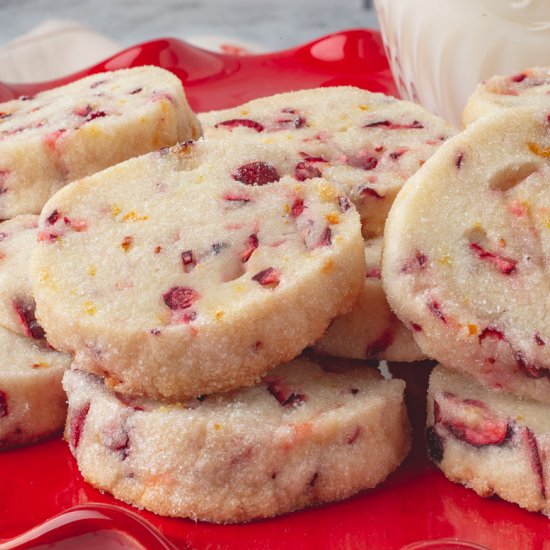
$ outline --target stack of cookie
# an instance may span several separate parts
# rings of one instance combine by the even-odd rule
[[[31,263],[36,314],[52,346],[75,356],[63,382],[70,402],[66,436],[86,480],[128,502],[164,514],[220,522],[232,522],[267,517],[316,503],[339,499],[381,482],[404,459],[410,444],[401,380],[385,380],[371,369],[325,369],[297,357],[304,348],[317,342],[338,317],[318,347],[327,353],[354,357],[416,359],[422,354],[405,329],[392,317],[381,293],[377,248],[387,212],[400,187],[454,131],[445,123],[412,104],[351,88],[331,88],[273,96],[231,110],[201,115],[205,138],[129,160],[66,186],[47,202],[40,217],[37,246]],[[376,308],[355,305],[361,295],[377,296]],[[342,348],[338,334],[354,333]],[[369,271],[365,268],[365,246],[368,252]]]
[[[36,320],[29,271],[30,254],[37,237],[38,218],[37,214],[50,196],[68,182],[139,154],[198,136],[200,126],[187,105],[179,80],[169,73],[160,69],[149,67],[92,76],[70,85],[30,97],[24,97],[2,104],[0,110],[0,219],[7,220],[0,223],[0,338],[1,342],[0,397],[0,448],[29,443],[58,432],[63,426],[66,416],[66,398],[61,386],[63,371],[70,365],[70,356],[53,350],[47,343],[43,329]]]
[[[550,468],[550,429],[547,418],[550,399],[550,323],[549,319],[550,201],[550,70],[533,69],[509,77],[494,77],[479,86],[469,102],[464,115],[468,128],[447,142],[403,187],[389,214],[385,234],[382,275],[389,302],[401,320],[412,329],[420,349],[443,364],[435,369],[430,382],[428,411],[428,441],[431,458],[449,478],[473,488],[482,495],[497,494],[528,509],[550,514],[547,485]]]

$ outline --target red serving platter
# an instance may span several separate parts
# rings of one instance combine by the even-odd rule
[[[147,512],[137,511],[96,490],[84,482],[66,445],[58,438],[26,448],[0,453],[0,549],[17,548],[103,548],[143,548],[153,550],[173,547],[188,550],[233,549],[316,549],[400,549],[417,541],[447,541],[431,548],[489,548],[497,550],[536,550],[550,547],[550,522],[542,515],[529,513],[499,499],[482,499],[471,491],[449,482],[426,459],[423,431],[425,415],[425,393],[430,363],[390,365],[392,373],[407,380],[407,401],[414,428],[413,450],[403,465],[380,486],[344,501],[244,525],[222,526],[161,517]],[[28,95],[97,72],[149,64],[160,66],[172,71],[183,81],[190,104],[197,111],[231,107],[251,99],[275,93],[320,86],[353,85],[373,91],[397,95],[378,32],[368,30],[351,30],[330,35],[293,49],[269,54],[242,56],[219,54],[199,49],[176,39],[161,39],[134,46],[93,67],[56,81],[25,85],[0,84],[0,100],[4,101],[23,94]],[[20,538],[22,533],[59,514],[54,520]],[[475,546],[459,545],[456,540],[468,541]],[[53,547],[44,545],[55,540]]]

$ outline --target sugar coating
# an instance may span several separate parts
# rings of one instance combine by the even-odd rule
[[[22,213],[39,213],[46,200],[68,182],[88,175],[135,156],[199,136],[201,127],[187,103],[180,80],[169,72],[156,67],[147,66],[92,75],[67,85],[0,104],[0,219],[7,219]]]
[[[44,336],[43,331],[36,321],[34,312],[35,304],[32,292],[30,277],[30,255],[36,241],[38,222],[38,215],[21,215],[9,220],[0,223],[0,326],[22,335],[40,340]]]
[[[204,396],[200,399],[168,405],[144,399],[129,400],[106,389],[101,379],[80,371],[67,371],[63,383],[69,399],[69,411],[65,434],[82,474],[88,482],[124,501],[162,515],[185,517],[219,523],[232,523],[273,516],[311,505],[345,498],[363,489],[374,487],[400,464],[410,448],[409,426],[403,399],[404,382],[397,380],[383,381],[375,369],[348,370],[345,374],[326,373],[316,364],[300,359],[274,369],[259,385],[224,394]]]
[[[550,121],[547,111],[524,109],[507,109],[495,116],[481,119],[445,144],[403,188],[388,217],[384,243],[382,278],[390,305],[404,323],[413,328],[415,338],[425,353],[448,367],[468,372],[485,385],[550,403],[550,333],[548,260],[550,255]]]
[[[291,167],[285,152],[272,145],[199,141],[137,158],[67,186],[47,203],[40,218],[39,241],[33,259],[32,276],[37,307],[36,314],[54,348],[76,353],[76,366],[107,377],[109,385],[118,391],[171,398],[191,397],[255,383],[267,370],[298,355],[300,351],[320,337],[334,316],[350,310],[362,287],[365,267],[358,212],[322,178],[304,184],[287,175]],[[273,180],[251,185],[253,178]]]
[[[482,387],[471,377],[437,366],[432,373],[428,393],[427,441],[431,460],[441,469],[450,480],[461,483],[485,497],[495,494],[526,509],[550,515],[550,502],[547,494],[550,477],[550,417],[547,405]]]
[[[387,213],[397,193],[408,177],[414,173],[455,130],[449,124],[415,104],[352,87],[341,86],[321,88],[280,94],[251,101],[236,108],[200,114],[199,118],[208,139],[254,139],[284,147],[292,160],[297,178],[307,179],[315,175],[323,177],[339,187],[355,205],[360,215],[364,237],[381,236]]]
[[[59,431],[64,425],[66,414],[66,399],[61,384],[63,373],[70,364],[70,357],[42,346],[29,338],[20,336],[0,326],[0,449],[31,443]]]
[[[462,115],[462,123],[466,126],[483,116],[494,113],[501,109],[522,106],[538,107],[547,109],[550,105],[550,67],[533,67],[513,75],[499,76],[494,76],[480,83],[468,100]]]
[[[382,248],[382,238],[365,240],[366,276],[364,280],[362,292],[352,311],[334,319],[323,337],[313,345],[313,349],[318,353],[341,357],[357,359],[376,359],[405,362],[421,360],[426,358],[416,343],[410,329],[404,326],[390,309],[382,286],[380,268]]]

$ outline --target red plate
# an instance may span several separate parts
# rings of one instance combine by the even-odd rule
[[[550,523],[543,515],[529,513],[499,499],[481,499],[473,492],[450,483],[426,461],[423,437],[426,381],[430,366],[426,364],[392,366],[395,373],[407,379],[409,409],[415,428],[414,449],[404,465],[381,486],[342,502],[290,514],[275,519],[234,526],[220,526],[159,517],[147,512],[126,514],[131,508],[95,490],[84,482],[66,445],[59,439],[18,450],[0,453],[0,541],[19,535],[51,517],[78,505],[83,505],[12,544],[1,545],[2,549],[35,547],[49,539],[66,539],[65,545],[55,548],[136,548],[124,534],[128,534],[148,550],[168,548],[157,533],[148,529],[148,522],[180,549],[375,549],[399,549],[416,541],[446,539],[444,543],[429,548],[473,548],[449,542],[458,539],[500,550],[518,550],[543,549],[550,538]],[[272,54],[239,57],[208,52],[174,39],[162,39],[129,48],[104,62],[82,72],[54,82],[20,86],[0,84],[0,101],[59,85],[94,72],[151,64],[169,69],[183,80],[191,107],[198,111],[229,107],[260,96],[297,89],[333,85],[354,85],[374,91],[396,94],[379,35],[376,31],[357,30],[334,34],[297,48]],[[99,506],[95,503],[105,503],[117,506]]]

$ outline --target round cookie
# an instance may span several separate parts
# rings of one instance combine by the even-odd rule
[[[135,156],[199,136],[201,127],[187,103],[180,80],[169,72],[156,67],[147,66],[92,75],[67,85],[0,104],[0,219],[6,219],[22,213],[39,213],[46,200],[68,182],[88,175]]]
[[[340,188],[356,206],[361,218],[364,237],[381,236],[387,213],[395,196],[403,184],[437,149],[445,139],[454,134],[455,130],[445,121],[429,113],[421,106],[357,88],[341,86],[313,89],[275,95],[251,101],[236,108],[200,114],[199,118],[208,139],[225,139],[233,137],[239,140],[251,138],[283,147],[293,159],[295,175],[299,179],[306,179],[313,175],[322,176]]]
[[[382,249],[382,237],[365,241],[366,276],[363,285],[363,290],[352,311],[333,320],[323,337],[313,345],[313,349],[318,353],[341,357],[357,359],[377,359],[404,362],[418,361],[426,358],[416,343],[410,329],[404,326],[390,309],[381,283],[380,264]]]
[[[550,105],[550,67],[536,67],[527,69],[517,74],[505,76],[494,76],[480,83],[468,100],[462,115],[463,125],[468,125],[483,116],[494,113],[501,109],[522,106],[538,107],[548,109]]]
[[[270,145],[198,141],[131,160],[68,186],[49,201],[42,212],[32,271],[37,317],[54,348],[74,353],[77,367],[108,378],[108,384],[117,391],[177,399],[253,384],[269,369],[294,357],[320,337],[334,316],[350,310],[360,291],[365,268],[358,214],[346,198],[341,196],[325,180],[317,179],[304,184],[287,175],[292,168],[284,151]]]
[[[30,278],[30,257],[32,249],[36,242],[38,223],[38,215],[20,215],[10,220],[0,223],[0,325],[14,332],[39,340],[44,337],[44,331],[37,322],[35,316],[35,304],[32,292]]]
[[[550,120],[548,111],[524,109],[507,109],[492,117],[484,117],[445,144],[403,188],[392,208],[386,225],[382,270],[382,279],[391,307],[405,324],[413,329],[417,342],[425,353],[448,367],[468,372],[487,386],[550,403],[550,319],[548,315],[550,288],[547,264],[550,253],[550,187]]]
[[[427,441],[430,458],[445,474],[450,480],[461,483],[485,497],[495,494],[526,509],[550,515],[550,502],[547,494],[550,477],[550,418],[548,405],[489,390],[477,384],[473,378],[437,366],[431,374],[428,397]]]
[[[66,417],[66,398],[61,385],[61,381],[64,371],[70,364],[70,356],[48,349],[37,344],[29,338],[20,336],[0,326],[0,449],[7,448],[33,442],[53,434],[62,428]]]
[[[375,369],[362,368],[342,374],[325,372],[316,364],[300,359],[274,369],[259,385],[224,394],[203,396],[199,399],[170,405],[143,399],[128,399],[106,389],[101,379],[80,371],[67,371],[63,383],[69,398],[69,411],[65,435],[83,476],[90,483],[124,501],[159,514],[220,523],[232,523],[273,516],[315,504],[342,499],[381,482],[400,464],[410,448],[409,426],[403,399],[404,382],[398,380],[384,381]]]

